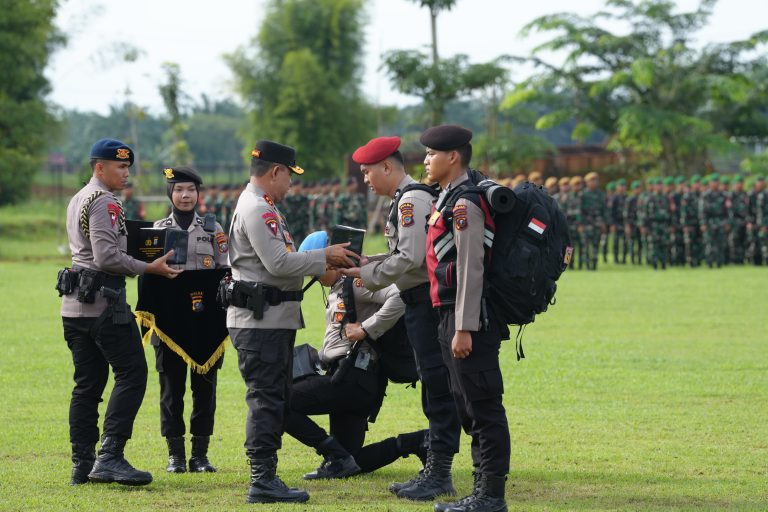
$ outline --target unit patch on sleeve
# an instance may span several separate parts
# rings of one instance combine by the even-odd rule
[[[278,222],[277,215],[272,212],[265,212],[262,216],[265,220],[266,225],[275,236],[278,234]]]
[[[468,227],[467,206],[462,204],[454,206],[453,211],[454,225],[457,230],[463,230]]]
[[[408,227],[413,225],[414,223],[413,203],[405,202],[400,204],[399,208],[401,215],[401,225],[404,227]]]
[[[226,253],[228,250],[228,246],[226,234],[222,232],[215,233],[215,239],[220,253]]]

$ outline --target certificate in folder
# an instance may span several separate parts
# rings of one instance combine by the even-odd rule
[[[367,230],[341,225],[337,225],[332,228],[331,245],[340,244],[348,242],[352,243],[346,248],[354,252],[359,255],[362,255],[364,237]]]

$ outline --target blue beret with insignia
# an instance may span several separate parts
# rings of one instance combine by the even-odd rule
[[[127,145],[121,141],[114,139],[100,139],[91,148],[90,158],[104,160],[125,162],[129,162],[129,166],[134,164],[134,151]]]

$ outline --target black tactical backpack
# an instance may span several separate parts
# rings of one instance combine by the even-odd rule
[[[477,171],[469,170],[471,185],[459,188],[446,200],[444,212],[450,212],[458,199],[467,194],[482,195],[492,213],[495,226],[490,262],[486,263],[484,278],[484,295],[487,306],[495,313],[495,317],[502,323],[523,326],[534,321],[536,315],[544,312],[553,304],[557,287],[556,282],[569,264],[573,251],[565,217],[555,201],[543,188],[527,182],[515,187],[511,210],[504,212],[494,210],[492,202],[487,200],[489,187],[498,186]],[[521,344],[518,349],[518,359],[524,357]]]
[[[413,350],[407,334],[404,319],[402,316],[396,324],[383,334],[377,340],[365,339],[377,354],[381,372],[390,381],[394,383],[414,383],[419,380]],[[342,286],[343,299],[346,307],[345,318],[342,323],[357,321],[357,317],[352,278],[346,278]]]

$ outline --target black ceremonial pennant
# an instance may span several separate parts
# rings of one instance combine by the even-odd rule
[[[153,333],[179,356],[197,373],[206,374],[224,353],[228,332],[226,326],[226,311],[221,309],[216,302],[217,285],[228,269],[213,269],[211,270],[186,270],[173,279],[147,274],[143,276],[136,308],[136,315],[146,332],[143,339],[146,344]]]

